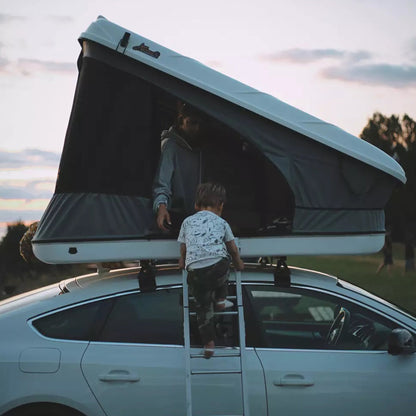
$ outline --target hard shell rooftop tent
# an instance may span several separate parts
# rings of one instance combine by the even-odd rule
[[[385,153],[366,142],[342,130],[181,55],[99,17],[80,37],[82,51],[78,62],[79,76],[54,195],[42,218],[33,242],[35,254],[44,262],[59,263],[123,260],[146,258],[175,258],[178,252],[177,239],[156,233],[152,207],[152,183],[160,154],[160,132],[169,126],[175,115],[175,103],[180,100],[190,103],[204,115],[206,133],[213,150],[205,162],[205,178],[220,180],[227,187],[228,201],[224,214],[239,239],[242,256],[306,254],[347,254],[379,251],[384,241],[384,208],[395,186],[406,181],[405,174],[399,164]]]

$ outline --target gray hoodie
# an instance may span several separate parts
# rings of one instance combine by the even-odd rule
[[[169,130],[163,130],[161,138],[161,154],[158,167],[153,184],[153,209],[156,213],[159,203],[165,203],[170,210],[187,215],[194,213],[194,200],[196,188],[201,181],[201,150],[192,148],[190,144],[182,137],[179,134],[172,126]]]

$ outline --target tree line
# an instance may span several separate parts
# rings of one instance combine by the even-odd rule
[[[416,122],[406,114],[400,117],[396,115],[386,116],[376,111],[370,119],[360,135],[361,138],[381,149],[395,159],[403,168],[406,174],[407,180],[406,184],[397,187],[394,191],[385,209],[386,215],[386,227],[391,230],[393,239],[397,241],[404,241],[416,235]]]
[[[20,242],[28,230],[28,228],[22,221],[18,221],[8,225],[6,234],[2,239],[0,243],[0,299],[23,291],[30,290],[38,286],[33,282],[44,276],[56,276],[58,281],[67,276],[71,276],[75,273],[79,274],[80,271],[85,272],[85,267],[76,265],[53,265],[44,263],[38,260],[33,254],[32,250],[28,253],[26,245],[25,259],[22,255]]]

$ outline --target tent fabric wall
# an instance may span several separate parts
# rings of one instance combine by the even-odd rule
[[[42,219],[40,233],[35,240],[42,242],[78,241],[125,240],[150,235],[156,231],[155,223],[150,199],[135,196],[89,193],[64,193],[54,195]]]
[[[40,224],[34,242],[106,239],[146,238],[154,235],[154,220],[150,209],[151,185],[159,154],[159,136],[163,114],[156,117],[154,111],[161,94],[167,94],[190,103],[211,118],[220,122],[235,132],[266,158],[287,183],[289,189],[279,196],[282,185],[275,187],[277,195],[273,195],[273,183],[269,186],[273,203],[278,204],[279,199],[294,199],[292,232],[296,234],[355,233],[384,232],[384,207],[393,189],[397,184],[397,180],[384,172],[350,157],[226,100],[94,42],[84,41],[77,88],[61,161],[55,194]]]

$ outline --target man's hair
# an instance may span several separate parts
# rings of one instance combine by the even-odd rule
[[[218,207],[222,204],[226,202],[226,190],[221,184],[209,182],[200,184],[199,184],[196,191],[195,204],[198,207]]]
[[[202,113],[197,109],[189,104],[185,102],[179,101],[177,104],[177,119],[179,120],[182,118],[188,117],[196,119],[202,119]]]

